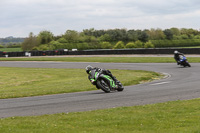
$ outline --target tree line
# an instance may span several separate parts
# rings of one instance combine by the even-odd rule
[[[12,44],[18,44],[23,42],[24,40],[24,38],[21,38],[17,37],[19,38],[15,38],[11,36],[10,37],[2,38],[0,38],[0,43],[1,45]]]
[[[31,32],[27,38],[26,38],[22,44],[22,48],[24,51],[37,50],[45,50],[68,49],[70,50],[75,48],[79,50],[92,49],[111,49],[134,48],[148,48],[171,47],[194,46],[200,46],[200,31],[193,29],[180,28],[182,29],[172,28],[163,30],[158,28],[156,29],[135,30],[133,29],[129,30],[125,29],[118,29],[98,30],[92,29],[86,29],[80,32],[73,30],[68,30],[62,35],[54,36],[52,32],[46,30],[41,32],[37,35],[35,35]]]

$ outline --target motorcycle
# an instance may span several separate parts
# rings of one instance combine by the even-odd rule
[[[99,89],[100,89],[105,92],[108,93],[112,91],[116,91],[115,90],[119,91],[123,91],[124,89],[123,85],[122,85],[119,80],[116,84],[115,81],[108,75],[103,74],[101,71],[97,72],[95,70],[91,70],[90,75],[91,73],[91,78],[90,82],[91,81],[93,85],[96,85],[96,88]]]
[[[184,56],[182,55],[181,54],[180,59],[179,61],[181,66],[186,67],[186,66],[191,67],[191,66],[187,60],[188,59]]]

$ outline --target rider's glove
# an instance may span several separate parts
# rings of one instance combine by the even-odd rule
[[[92,79],[90,80],[93,85],[95,81],[94,80],[94,79]]]

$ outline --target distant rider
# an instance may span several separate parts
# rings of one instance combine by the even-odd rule
[[[184,54],[177,51],[174,51],[174,58],[176,61],[178,66],[180,63],[180,55],[184,56]]]
[[[102,73],[111,77],[115,82],[115,84],[119,84],[120,82],[115,78],[117,77],[114,77],[110,71],[105,69],[102,69],[97,67],[93,67],[89,65],[86,67],[86,71],[88,75],[88,79],[91,81],[93,85],[97,85],[93,82],[92,82],[90,72],[91,70],[95,70],[97,72],[101,71]]]

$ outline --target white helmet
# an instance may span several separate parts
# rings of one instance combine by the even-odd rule
[[[174,51],[174,54],[177,54],[178,52],[179,51]]]

